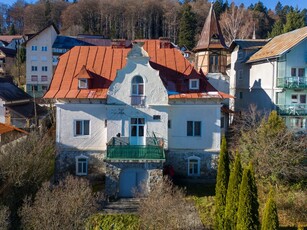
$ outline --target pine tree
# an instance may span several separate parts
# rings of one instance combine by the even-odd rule
[[[215,193],[215,203],[216,207],[215,220],[215,229],[223,229],[225,218],[226,197],[230,170],[229,169],[229,158],[227,150],[226,138],[224,136],[222,139],[221,149],[220,152],[218,168],[217,175],[217,179]]]
[[[284,26],[281,20],[279,19],[274,23],[271,33],[269,33],[269,37],[272,38],[279,35],[283,33],[283,28]]]
[[[242,175],[242,168],[240,156],[237,152],[234,164],[230,174],[229,182],[227,192],[226,200],[225,219],[225,229],[229,229],[233,230],[236,229],[237,215],[239,201],[240,183],[241,185]]]
[[[255,181],[254,174],[251,163],[247,168],[244,169],[243,174],[242,181],[240,187],[239,203],[238,207],[237,220],[237,230],[258,230],[260,226],[259,221],[259,215],[258,210],[259,206],[258,202],[257,189]]]
[[[261,230],[275,230],[279,229],[279,225],[277,209],[275,201],[273,197],[273,192],[271,189],[269,196],[268,200],[267,200],[263,214],[263,216]]]
[[[292,10],[287,14],[286,19],[286,24],[284,26],[284,31],[282,32],[286,33],[294,30],[297,29],[301,28],[305,26],[305,19],[304,15],[303,15],[296,9],[297,10]]]
[[[187,2],[185,2],[183,6],[182,15],[180,20],[180,24],[179,39],[178,43],[180,47],[185,46],[189,49],[190,49],[194,48],[195,44],[195,39],[196,21],[196,17],[194,13],[193,14],[192,9],[190,5],[187,0]]]

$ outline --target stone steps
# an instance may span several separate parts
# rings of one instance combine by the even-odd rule
[[[132,213],[137,213],[138,207],[139,207],[140,199],[136,198],[121,198],[115,201],[109,201],[104,208],[104,211],[107,213],[113,213],[122,214],[129,213],[134,214]]]

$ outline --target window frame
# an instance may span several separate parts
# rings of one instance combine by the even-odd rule
[[[37,45],[32,45],[31,47],[31,51],[37,51],[37,47],[38,49]]]
[[[48,70],[48,66],[42,66],[42,70],[43,72],[47,72]]]
[[[42,47],[41,51],[46,52],[48,48],[46,47],[48,46],[42,46]]]
[[[31,66],[31,71],[34,72],[38,71],[38,70],[37,66]]]
[[[199,79],[190,79],[189,82],[189,89],[192,90],[198,90],[199,88]],[[193,86],[193,83],[196,83],[196,86]]]
[[[88,79],[82,78],[81,77],[78,81],[78,88],[81,89],[88,89]]]
[[[200,176],[200,158],[196,156],[191,156],[189,157],[188,158],[188,163],[187,161],[188,167],[187,167],[188,169],[188,176],[192,177],[199,176]],[[194,172],[195,168],[193,167],[191,167],[191,161],[196,161],[195,163],[197,164],[192,164],[194,165],[192,166],[197,165],[197,173]],[[190,172],[192,168],[193,172]]]
[[[31,75],[31,81],[33,82],[37,82],[38,80],[38,75]]]
[[[88,157],[81,154],[81,155],[75,157],[76,163],[75,168],[76,166],[75,170],[76,170],[75,172],[77,176],[84,176],[88,175]],[[81,170],[79,170],[80,168],[79,169],[79,164],[81,164]]]
[[[187,124],[187,130],[186,128],[187,134],[187,136],[190,137],[201,137],[202,133],[201,123],[203,122],[199,121],[194,121],[188,120],[186,124]],[[189,123],[193,125],[190,127]]]
[[[90,136],[90,120],[85,120],[78,119],[74,120],[74,136],[77,137],[85,137]],[[86,121],[88,123],[88,127],[89,128],[85,129],[85,125]],[[81,130],[78,130],[78,126],[80,127],[79,129]],[[79,126],[78,124],[80,122]],[[86,131],[88,132],[85,132]]]
[[[41,75],[41,82],[47,82],[48,80],[48,76],[46,75]]]

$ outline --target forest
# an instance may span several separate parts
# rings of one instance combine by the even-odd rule
[[[4,4],[0,4],[0,34],[32,34],[38,32],[47,25],[54,23],[59,29],[63,35],[68,35],[72,36],[80,34],[86,34],[101,35],[107,38],[135,39],[142,38],[152,39],[162,37],[168,37],[173,42],[181,46],[184,45],[191,49],[194,47],[208,13],[211,5],[211,1],[205,0],[162,0],[158,1],[154,0],[75,0],[72,2],[65,0],[40,0],[30,4],[23,0],[18,0],[11,6]],[[305,26],[307,21],[307,9],[301,9],[278,2],[274,9],[268,9],[262,1],[247,6],[243,5],[236,5],[225,0],[216,0],[213,5],[216,15],[219,20],[225,39],[228,44],[235,38],[252,38],[253,32],[255,31],[256,38],[269,38]]]

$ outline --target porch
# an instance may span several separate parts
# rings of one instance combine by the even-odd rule
[[[277,110],[279,115],[290,116],[294,116],[294,115],[298,116],[303,115],[307,115],[307,105],[302,104],[296,105],[290,105],[278,104],[277,106]]]
[[[302,89],[307,88],[307,77],[300,77],[294,76],[296,77],[288,77],[278,78],[277,81],[277,87],[283,88],[294,89]]]

